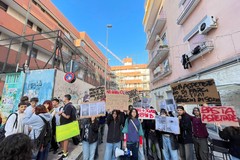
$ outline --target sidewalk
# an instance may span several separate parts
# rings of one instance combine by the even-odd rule
[[[82,146],[78,145],[74,145],[71,141],[70,139],[69,148],[69,153],[68,160],[79,160],[82,154]],[[57,153],[55,154],[52,153],[54,152],[49,152],[49,154],[48,159],[51,160],[58,160],[60,158]],[[59,151],[60,153],[60,150]]]

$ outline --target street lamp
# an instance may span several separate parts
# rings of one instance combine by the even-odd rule
[[[105,84],[105,89],[107,89],[107,60],[108,62],[107,56],[107,52],[108,52],[106,49],[106,54],[105,67],[105,82],[104,86]],[[107,31],[106,29],[106,47],[108,50],[108,32],[109,28],[112,28],[112,25],[111,24],[107,24],[106,27]]]

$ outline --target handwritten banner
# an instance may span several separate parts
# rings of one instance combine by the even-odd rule
[[[185,82],[175,83],[171,84],[171,86],[173,93],[174,98],[177,104],[181,103],[190,104],[202,104],[206,103],[213,104],[220,104],[220,98],[216,88],[215,83],[213,79],[207,79],[205,80],[201,80]]]
[[[90,87],[89,92],[90,99],[93,99],[95,101],[100,100],[105,98],[105,87],[103,86],[95,88],[91,88]]]
[[[107,94],[125,94],[125,92],[121,90],[107,90]]]
[[[177,134],[180,134],[179,121],[177,117],[165,117],[157,115],[155,118],[155,120],[156,124],[155,122],[156,127],[155,125],[156,128],[154,129],[161,131]]]
[[[128,100],[129,102],[129,97],[128,95],[116,94],[106,94],[106,108],[111,110],[115,109],[122,110],[128,110],[128,104],[129,106]]]
[[[155,119],[156,111],[153,109],[148,109],[138,108],[134,108],[137,109],[139,116],[138,118],[141,119]]]
[[[97,117],[98,116],[104,116],[106,112],[106,103],[103,101],[99,102],[94,102],[84,103],[80,104],[80,118],[88,118],[93,116]]]
[[[238,120],[237,117],[236,112],[233,106],[202,106],[200,110],[201,114],[202,122],[205,123],[215,123],[217,122],[223,125],[232,126],[239,126]]]

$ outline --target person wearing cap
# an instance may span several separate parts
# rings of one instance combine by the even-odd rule
[[[197,160],[207,160],[209,155],[208,142],[208,135],[209,135],[207,130],[206,125],[205,123],[202,123],[200,111],[198,107],[195,107],[193,110],[192,114],[195,115],[190,117],[192,122],[193,132],[193,140],[195,151],[196,156]]]
[[[183,106],[178,106],[177,109],[179,121],[180,130],[180,134],[178,136],[179,149],[180,155],[181,160],[193,160],[194,158],[193,144],[192,129],[192,125],[190,115],[188,115],[185,111]]]
[[[24,116],[24,112],[27,107],[27,104],[23,102],[22,102],[18,104],[18,110],[17,112],[10,115],[7,120],[5,126],[5,137],[6,137],[13,134],[18,133],[23,133],[27,134],[28,130],[27,126],[24,126],[22,122]]]

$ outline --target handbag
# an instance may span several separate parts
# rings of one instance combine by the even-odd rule
[[[80,134],[79,124],[78,121],[73,121],[73,122],[63,125],[57,126],[56,129],[56,141],[58,142],[62,142],[60,141],[66,140],[70,138],[74,137]]]

